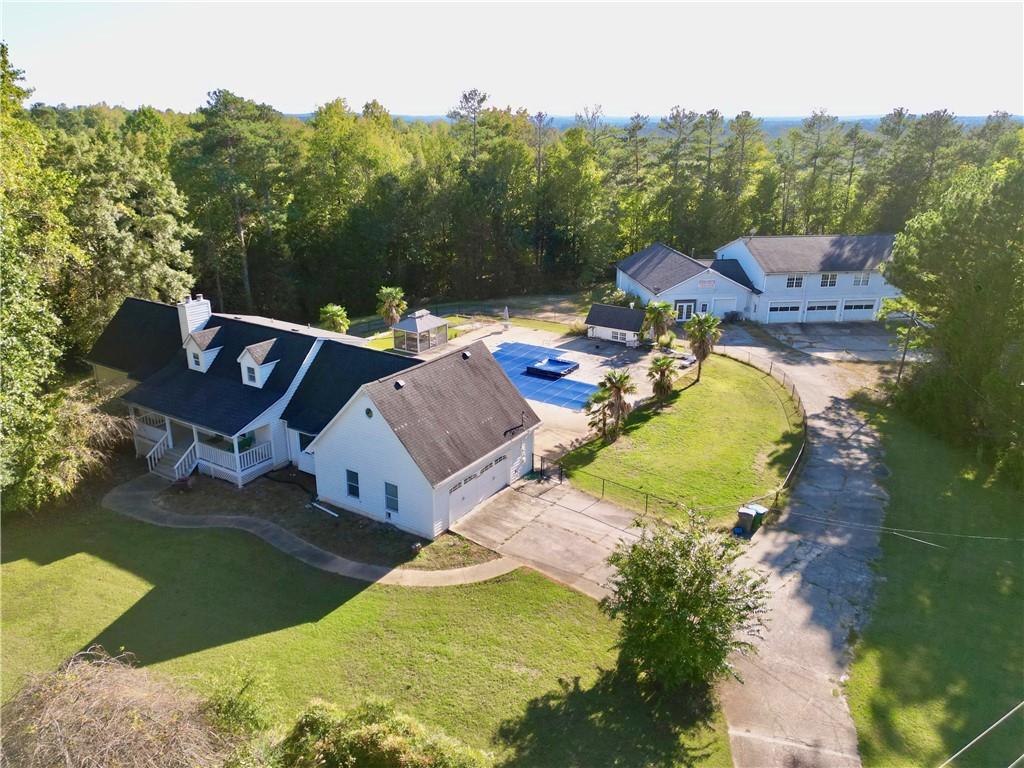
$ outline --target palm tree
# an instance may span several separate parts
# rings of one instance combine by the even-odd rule
[[[407,306],[402,289],[397,287],[382,286],[378,291],[376,297],[378,302],[377,311],[389,329],[399,322],[401,315],[406,311]]]
[[[695,314],[684,324],[684,328],[692,354],[696,357],[698,364],[696,383],[700,381],[702,365],[704,361],[714,350],[714,346],[720,339],[722,334],[719,318],[710,314]]]
[[[673,358],[666,356],[661,356],[653,359],[647,375],[652,382],[654,395],[659,399],[664,400],[672,393],[674,381],[678,372]]]
[[[613,421],[613,432],[617,434],[622,425],[623,421],[629,410],[629,404],[625,401],[625,396],[636,392],[637,388],[628,369],[609,371],[599,385],[604,389],[608,390],[611,414]]]
[[[319,325],[324,329],[344,334],[346,333],[350,325],[350,321],[345,307],[333,303],[329,303],[320,309],[319,318]]]
[[[652,301],[646,305],[642,330],[644,334],[651,332],[655,341],[668,333],[674,320],[672,307],[668,302],[658,301]]]
[[[589,419],[588,425],[597,431],[605,438],[608,432],[607,426],[610,409],[610,394],[608,390],[602,387],[596,390],[589,398],[585,406]]]

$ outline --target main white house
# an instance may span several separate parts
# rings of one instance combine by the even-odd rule
[[[617,264],[616,287],[638,296],[643,302],[662,301],[672,304],[677,319],[683,321],[696,313],[709,313],[722,317],[729,313],[757,322],[826,322],[875,320],[884,298],[897,297],[900,291],[886,281],[879,268],[891,257],[894,235],[751,236],[737,239],[715,250],[715,259],[694,259],[658,242]]]
[[[365,348],[361,339],[261,317],[212,313],[210,303],[200,295],[172,305],[127,298],[103,332],[88,356],[98,382],[135,384],[122,395],[133,417],[136,454],[145,457],[149,471],[174,481],[197,471],[241,485],[271,470],[291,464],[315,476],[318,495],[323,501],[433,539],[477,504],[532,469],[533,434],[541,421],[481,342],[427,361]]]

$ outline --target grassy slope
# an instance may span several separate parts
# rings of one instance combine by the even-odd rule
[[[919,535],[943,547],[932,547],[892,535],[883,535],[877,602],[871,622],[858,646],[847,692],[858,730],[865,765],[939,765],[1024,698],[1024,550],[1022,544]],[[1024,537],[1024,494],[990,481],[969,453],[952,448],[919,430],[900,417],[892,414],[876,419],[887,447],[886,462],[893,476],[886,482],[890,497],[885,524],[893,527],[1018,538]],[[1024,713],[1019,712],[955,762],[956,768],[1009,765],[1024,749]]]
[[[712,356],[705,364],[701,382],[680,392],[664,410],[639,409],[629,416],[624,434],[614,443],[608,445],[597,439],[566,455],[564,465],[647,491],[657,496],[700,507],[721,505],[725,508],[708,512],[713,519],[726,524],[734,518],[737,504],[772,490],[784,477],[798,450],[800,437],[794,403],[774,379],[750,367],[724,357]],[[645,505],[642,495],[606,483],[605,495],[641,511]],[[601,480],[589,474],[576,473],[571,482],[586,490],[601,493]],[[688,376],[680,382],[685,387],[692,379]],[[658,510],[671,517],[671,510]]]
[[[366,697],[386,697],[405,711],[470,743],[499,753],[507,765],[537,766],[674,764],[706,752],[708,765],[730,764],[721,716],[714,716],[711,730],[667,724],[641,700],[632,686],[600,672],[613,666],[614,625],[601,616],[592,601],[526,570],[487,583],[443,589],[416,589],[364,585],[310,569],[240,532],[168,530],[131,522],[84,503],[73,511],[53,511],[39,521],[8,521],[3,530],[2,673],[4,698],[12,695],[25,673],[52,668],[66,656],[93,643],[136,653],[141,663],[201,688],[237,661],[264,669],[272,684],[272,712],[280,723],[292,717],[314,696],[348,705]]]

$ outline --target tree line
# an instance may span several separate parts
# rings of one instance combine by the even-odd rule
[[[492,105],[486,93],[469,89],[458,99],[445,123],[404,122],[373,100],[355,111],[342,99],[328,102],[305,121],[221,89],[193,113],[31,104],[31,90],[2,50],[0,203],[3,216],[4,435],[7,447],[0,472],[5,490],[28,476],[45,477],[32,499],[72,485],[90,450],[72,450],[71,414],[82,412],[59,386],[127,295],[172,302],[191,289],[207,293],[220,311],[253,312],[301,322],[315,322],[323,306],[335,303],[353,316],[372,313],[379,286],[400,288],[411,304],[442,297],[466,299],[584,287],[608,277],[614,261],[657,240],[699,256],[741,234],[900,232],[911,217],[936,207],[959,172],[987,168],[1019,153],[1016,122],[1003,112],[968,130],[945,109],[918,116],[896,108],[871,132],[818,111],[783,136],[770,140],[749,111],[727,118],[715,110],[698,113],[677,106],[657,122],[638,113],[621,129],[605,124],[600,107],[586,107],[568,130],[556,131],[548,115]],[[66,436],[52,444],[42,434]]]

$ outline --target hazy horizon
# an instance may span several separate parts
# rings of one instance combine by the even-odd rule
[[[570,116],[599,103],[610,117],[667,113],[675,103],[699,112],[715,107],[728,117],[746,109],[759,116],[781,119],[806,116],[818,108],[849,118],[875,117],[901,105],[918,114],[944,108],[959,115],[982,116],[997,111],[1024,114],[1024,5],[1000,3],[780,4],[342,4],[30,3],[7,0],[0,9],[3,39],[10,45],[13,64],[24,70],[37,102],[68,105],[102,103],[133,108],[143,105],[188,112],[202,105],[213,88],[224,88],[291,114],[303,114],[341,96],[355,109],[375,98],[396,115],[443,116],[466,89],[476,87],[491,94],[490,104]]]

